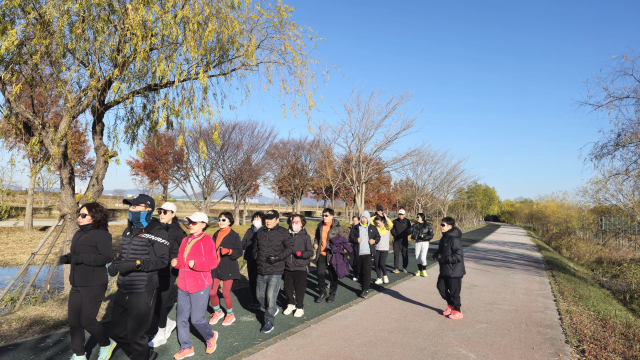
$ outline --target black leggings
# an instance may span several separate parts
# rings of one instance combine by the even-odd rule
[[[257,268],[257,262],[252,259],[247,261],[247,269],[249,281],[250,290],[252,295],[253,303],[255,304],[259,303],[257,296],[257,279],[258,275]]]
[[[137,360],[147,360],[149,355],[148,336],[147,338],[146,331],[151,325],[156,296],[156,289],[144,292],[130,293],[124,293],[118,290],[114,298],[111,319],[111,338],[116,342],[129,358]]]
[[[447,303],[449,305],[454,307],[456,311],[460,311],[461,307],[461,301],[460,297],[461,287],[461,282],[462,278],[455,278],[443,277],[439,276],[437,282],[437,288],[441,296]]]
[[[357,272],[356,273],[362,285],[362,290],[367,292],[370,288],[371,276],[371,269],[373,261],[370,253],[365,255],[360,255],[355,259],[356,261]]]
[[[284,289],[288,300],[288,304],[292,305],[296,305],[296,308],[303,309],[304,298],[307,284],[307,271],[285,271],[284,276]],[[295,293],[295,300],[294,297],[294,291]]]
[[[100,346],[107,346],[111,343],[104,329],[96,319],[107,289],[107,284],[102,285],[83,287],[72,287],[69,295],[68,308],[68,320],[70,327],[70,333],[73,352],[78,356],[83,356],[85,353],[85,330],[93,337],[95,338]]]
[[[175,304],[168,304],[168,299],[178,274],[178,269],[173,268],[168,270],[171,272],[159,272],[158,300],[157,298],[154,314],[158,319],[158,328],[165,328],[167,323],[167,315],[173,306]],[[167,305],[172,305],[168,309]]]
[[[382,276],[387,276],[386,262],[388,257],[389,251],[376,251],[375,256],[374,262],[374,266],[376,270],[377,276],[377,278],[382,278]]]

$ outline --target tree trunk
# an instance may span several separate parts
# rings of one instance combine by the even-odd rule
[[[296,202],[296,207],[295,212],[296,214],[300,214],[301,205],[302,199],[297,199]]]
[[[92,201],[98,201],[104,190],[103,182],[111,159],[118,156],[117,151],[110,151],[103,140],[105,127],[104,120],[105,112],[110,110],[103,105],[106,98],[106,94],[100,95],[96,102],[97,104],[92,107],[91,111],[93,116],[92,129],[92,140],[94,145],[95,159],[93,172],[85,193],[79,202],[81,204]],[[62,174],[61,176],[61,190],[62,188]]]
[[[168,200],[168,182],[163,184],[162,185],[163,189],[162,198],[163,202],[167,202]]]
[[[66,146],[59,146],[63,148],[60,152],[58,162],[60,181],[60,189],[61,193],[58,202],[57,207],[62,216],[66,216],[66,241],[64,251],[64,255],[70,252],[71,239],[78,229],[78,225],[76,219],[76,212],[78,208],[75,198],[75,177],[73,165],[70,160],[67,151]],[[70,265],[65,265],[64,287],[65,292],[70,291],[71,287],[69,281]]]
[[[36,181],[36,175],[34,174],[34,170],[32,167],[31,174],[27,196],[25,212],[24,223],[23,230],[33,230],[33,214],[34,196],[35,198],[34,192]]]
[[[281,199],[279,196],[278,201],[278,212],[280,212],[281,206]]]
[[[245,207],[242,218],[242,223],[243,225],[247,225],[247,221],[246,219],[248,212],[248,198],[246,198],[245,201]]]
[[[240,220],[240,203],[241,201],[236,199],[234,202],[234,219]]]

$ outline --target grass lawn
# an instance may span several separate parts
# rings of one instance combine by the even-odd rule
[[[547,272],[557,299],[562,321],[569,342],[579,356],[588,359],[640,359],[640,319],[631,311],[622,304],[606,289],[599,285],[591,271],[575,264],[560,255],[540,240],[536,235],[529,231],[528,233],[544,257],[547,265]]]

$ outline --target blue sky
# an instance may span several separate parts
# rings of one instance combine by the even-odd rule
[[[333,71],[328,86],[319,85],[319,92],[324,98],[314,119],[332,121],[335,117],[332,108],[339,108],[339,97],[346,97],[357,83],[367,89],[380,88],[389,92],[409,90],[414,94],[409,111],[417,112],[424,108],[419,124],[424,128],[406,139],[399,149],[427,140],[436,148],[447,149],[461,156],[469,156],[469,165],[482,176],[482,181],[496,188],[501,198],[531,197],[556,191],[571,190],[593,175],[580,156],[580,148],[598,139],[598,129],[606,123],[575,105],[585,91],[584,81],[603,68],[612,55],[623,54],[628,46],[640,51],[640,2],[566,1],[461,1],[457,2],[425,1],[295,1],[287,2],[295,8],[294,16],[297,22],[308,26],[326,40],[319,44],[318,56],[340,67],[342,74]],[[223,116],[257,119],[276,123],[281,133],[305,134],[307,122],[303,117],[282,119],[276,93],[255,94],[249,104],[233,112],[223,112]],[[105,183],[105,189],[134,188],[123,161],[135,152],[120,148],[122,165],[110,167]]]

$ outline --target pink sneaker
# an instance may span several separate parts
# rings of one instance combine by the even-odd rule
[[[217,345],[218,334],[217,331],[214,331],[214,336],[210,339],[206,341],[206,353],[209,354],[213,353],[216,349]]]
[[[453,311],[449,317],[451,319],[461,319],[463,318],[463,314],[459,311],[453,310]]]
[[[214,325],[218,323],[218,321],[224,318],[224,314],[222,311],[218,312],[213,311],[215,312],[211,315],[211,319],[209,322],[210,325]]]
[[[234,314],[227,314],[223,322],[222,323],[223,326],[227,326],[230,325],[236,320]]]
[[[450,315],[452,312],[453,310],[454,312],[454,307],[450,305],[448,305],[446,309],[445,311],[444,309],[443,315],[446,316]]]

